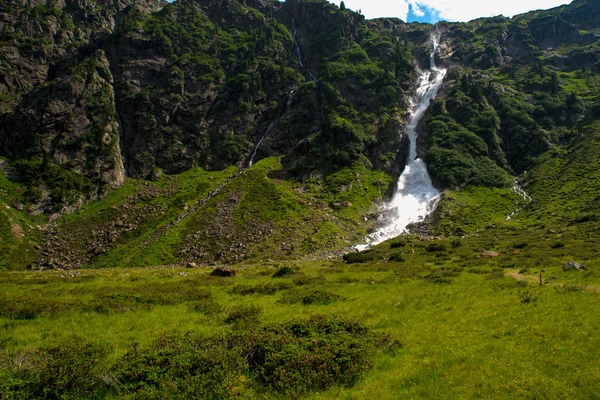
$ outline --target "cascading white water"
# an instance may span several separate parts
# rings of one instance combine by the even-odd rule
[[[286,113],[288,113],[291,109],[292,104],[295,94],[296,96],[297,90],[298,89],[293,89],[293,90],[289,92],[287,101],[286,102]]]
[[[295,25],[295,20],[296,19],[292,18],[292,27],[293,31],[292,33],[294,42],[296,46],[297,56],[299,65],[308,73],[311,79],[312,80],[316,80],[316,78],[304,65],[301,58],[301,52],[299,44],[297,40],[297,29]]]
[[[248,167],[252,166],[259,147],[262,143],[275,124],[280,120],[277,119],[270,124],[265,132],[254,148],[253,152],[250,159]],[[291,109],[293,99],[297,92],[297,89],[293,89],[288,93],[288,97],[286,101],[286,109],[284,115],[286,115]]]
[[[249,163],[249,167],[253,166],[254,159],[256,155],[258,149],[261,144],[274,125],[277,121],[278,120],[271,122],[267,129],[259,141],[256,145],[250,159]]]
[[[435,56],[439,47],[440,33],[436,31],[431,37],[433,44],[433,49],[430,56],[430,70],[420,71],[415,94],[411,100],[411,111],[409,123],[406,130],[410,143],[409,154],[405,168],[398,181],[396,191],[391,201],[383,206],[380,227],[366,238],[366,244],[354,246],[360,251],[404,233],[409,224],[421,221],[436,208],[441,193],[433,186],[424,161],[417,157],[417,135],[416,128],[428,107],[432,99],[436,96],[446,74],[446,69],[438,68],[435,63]]]
[[[299,44],[296,37],[297,33],[297,29],[295,25],[295,20],[292,16],[292,34],[294,42],[296,46],[297,56],[299,65],[306,71],[312,80],[316,80],[316,78],[304,65],[301,58],[301,52]],[[269,125],[267,129],[259,141],[256,145],[251,156],[248,167],[250,167],[253,165],[256,154],[259,147],[263,141],[274,125],[279,119],[277,119]],[[294,97],[297,93],[297,89],[294,89],[288,93],[288,97],[286,103],[285,115],[290,111]]]

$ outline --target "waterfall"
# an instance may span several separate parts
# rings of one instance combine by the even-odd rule
[[[286,102],[286,111],[284,112],[288,113],[291,109],[292,104],[295,94],[296,96],[297,90],[298,89],[294,89],[288,93],[288,98]]]
[[[301,52],[299,44],[297,40],[297,29],[295,25],[295,20],[292,16],[292,27],[293,31],[292,34],[294,42],[296,46],[296,49],[298,61],[299,65],[307,72],[311,79],[312,80],[316,80],[316,78],[304,65],[302,61],[301,54]]]
[[[366,244],[354,246],[358,250],[363,250],[404,233],[409,224],[421,221],[435,209],[440,197],[439,191],[433,186],[424,161],[417,157],[417,134],[416,129],[431,101],[436,95],[442,83],[447,71],[436,66],[435,59],[438,50],[441,33],[435,32],[431,37],[433,47],[430,57],[430,70],[417,70],[419,74],[415,93],[410,102],[411,106],[410,117],[406,130],[410,143],[409,154],[405,168],[398,181],[395,193],[391,201],[383,206],[378,229],[367,237]]]
[[[287,114],[291,109],[293,99],[297,92],[297,89],[292,89],[288,94],[286,102],[286,108],[284,114],[279,118],[272,122],[271,123],[259,141],[254,148],[248,167],[252,167],[257,152],[259,147],[262,143],[275,124],[279,121],[279,119]]]
[[[259,141],[256,145],[252,154],[251,158],[249,162],[249,167],[251,167],[252,166],[258,149],[261,144],[269,132],[277,121],[278,120],[271,122],[267,129]]]

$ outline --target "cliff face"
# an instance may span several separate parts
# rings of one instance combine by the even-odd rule
[[[401,173],[407,157],[407,139],[403,133],[417,68],[429,68],[431,26],[390,18],[367,21],[359,14],[322,1],[182,0],[172,4],[155,1],[0,1],[0,206],[0,217],[25,231],[25,239],[13,237],[11,261],[27,246],[29,264],[47,268],[70,268],[89,264],[106,265],[128,258],[132,266],[183,261],[230,262],[266,254],[299,255],[343,245],[366,234],[374,202],[393,189],[393,177]],[[579,0],[567,6],[508,18],[496,17],[461,23],[439,23],[442,45],[437,64],[449,69],[444,86],[419,127],[419,155],[425,159],[435,184],[441,188],[468,186],[507,187],[517,175],[538,165],[540,159],[578,142],[580,127],[600,116],[599,22],[597,1]],[[59,223],[49,227],[26,222],[40,213]],[[191,204],[200,204],[179,227],[173,224]],[[232,172],[271,156],[277,156],[241,175]],[[35,251],[23,243],[39,234]],[[59,217],[82,208],[82,215]],[[223,189],[218,182],[233,182]]]
[[[333,171],[363,158],[373,167],[399,173],[403,164],[402,115],[413,66],[404,44],[395,46],[390,35],[372,30],[361,15],[321,2],[294,2],[278,3],[225,1],[181,1],[172,5],[155,1],[7,2],[2,4],[0,24],[2,31],[2,62],[0,147],[3,155],[19,159],[48,155],[52,162],[72,172],[83,174],[100,192],[121,185],[125,176],[151,178],[158,167],[171,175],[196,166],[218,170],[230,165],[247,166],[258,142],[264,137],[255,157],[286,154],[289,174],[301,176]]]
[[[3,2],[1,8],[0,148],[3,155],[16,158],[48,157],[51,162],[92,182],[96,194],[123,184],[125,177],[153,178],[159,168],[172,175],[199,166],[214,171],[231,165],[246,166],[252,157],[257,159],[269,155],[285,155],[286,174],[301,177],[329,173],[357,162],[397,174],[402,170],[406,144],[401,134],[408,96],[412,87],[414,63],[423,68],[428,66],[430,26],[387,19],[367,21],[359,14],[324,2],[202,1],[181,1],[172,4],[148,0],[141,1]],[[444,43],[440,58],[455,70],[475,77],[476,86],[505,72],[515,75],[542,61],[542,68],[566,71],[584,68],[598,70],[598,4],[582,0],[556,9],[525,14],[511,19],[496,17],[464,23],[439,24]],[[487,148],[498,167],[519,173],[527,164],[501,161],[511,157],[513,127],[505,127],[503,136],[490,142],[505,142],[501,148]],[[486,92],[487,103],[495,109],[516,85],[506,82]],[[543,140],[533,156],[547,150],[550,142]],[[451,100],[452,78],[443,92]],[[428,146],[421,136],[423,155]],[[530,115],[543,130],[540,118]]]

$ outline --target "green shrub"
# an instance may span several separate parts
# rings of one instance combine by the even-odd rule
[[[240,306],[235,306],[227,310],[226,314],[223,320],[226,324],[231,324],[237,327],[246,327],[258,324],[259,318],[263,313],[263,309],[261,307],[253,305],[238,305]]]
[[[519,301],[526,304],[535,302],[539,300],[540,296],[539,294],[536,294],[531,291],[522,291],[518,293],[518,295]]]
[[[485,279],[490,280],[498,279],[502,279],[504,277],[504,273],[502,270],[499,270],[491,272],[485,276]]]
[[[114,375],[116,380],[115,386],[119,393],[137,398],[192,398],[196,399],[207,398],[213,399],[230,397],[244,364],[240,349],[228,345],[223,338],[207,338],[190,332],[184,335],[161,335],[150,347],[142,348],[135,343],[115,367]]]
[[[100,377],[109,370],[103,361],[108,351],[107,347],[102,345],[85,343],[83,344],[59,346],[36,350],[29,354],[27,358],[15,361],[16,365],[13,368],[10,391],[17,398],[73,399],[87,398],[91,393],[106,385]]]
[[[199,301],[189,303],[188,308],[196,312],[198,312],[208,316],[211,316],[220,313],[223,309],[221,305],[211,298],[207,298]]]
[[[405,260],[404,254],[400,253],[394,253],[389,257],[389,261],[400,262],[404,262]]]
[[[390,244],[390,248],[394,249],[397,248],[405,247],[406,245],[406,241],[402,240],[398,240],[398,241],[393,242]]]
[[[294,274],[295,272],[295,270],[291,267],[287,266],[283,266],[283,267],[278,268],[278,270],[271,276],[275,278],[278,277],[286,277]]]
[[[281,300],[282,303],[289,304],[301,303],[305,305],[317,304],[320,305],[325,305],[342,298],[338,295],[329,291],[314,289],[296,289],[285,292]]]
[[[422,277],[422,280],[428,283],[439,284],[448,284],[452,283],[452,280],[447,277],[440,275],[442,274],[436,273],[432,273]]]
[[[293,279],[293,283],[297,286],[317,285],[321,285],[325,283],[326,281],[324,277],[322,276],[301,276],[303,277],[298,277]]]
[[[397,347],[398,343],[385,337],[375,335],[365,327],[355,322],[341,320],[337,317],[315,316],[308,319],[295,321],[280,325],[269,326],[258,332],[249,364],[252,377],[260,385],[270,391],[282,394],[288,397],[296,397],[311,391],[324,390],[334,385],[350,386],[355,384],[363,372],[371,366],[370,356],[375,349]]]
[[[274,284],[250,285],[244,285],[242,284],[234,286],[231,291],[233,294],[244,295],[251,295],[256,293],[263,294],[275,294],[279,290],[287,289],[291,287],[290,283],[284,282]]]
[[[427,252],[442,252],[446,250],[446,245],[442,243],[430,243],[425,248]]]
[[[364,252],[356,253],[349,253],[344,255],[343,258],[345,262],[349,264],[356,263],[361,263],[373,261],[377,258],[376,254],[372,252],[368,251]]]

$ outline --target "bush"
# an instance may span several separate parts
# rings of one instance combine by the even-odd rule
[[[536,302],[540,297],[541,296],[530,291],[522,291],[518,293],[518,295],[519,301],[526,304]]]
[[[207,316],[211,316],[220,313],[223,309],[221,305],[217,303],[214,299],[210,298],[206,298],[196,302],[189,303],[188,308],[196,312],[202,313]]]
[[[287,289],[291,287],[290,283],[284,282],[274,284],[252,285],[244,285],[242,284],[234,286],[231,291],[233,294],[244,295],[251,295],[256,293],[263,294],[275,294],[278,290]]]
[[[323,276],[305,276],[303,277],[299,277],[294,279],[293,281],[296,286],[320,285],[323,285],[326,281]]]
[[[192,332],[183,334],[161,335],[150,345],[143,347],[134,343],[124,355],[109,367],[106,356],[108,348],[99,345],[83,344],[33,350],[0,359],[0,398],[39,398],[58,399],[101,398],[166,398],[221,399],[238,396],[249,378],[258,397],[270,397],[273,393],[290,398],[338,385],[352,386],[372,364],[373,353],[392,351],[401,344],[385,335],[376,334],[357,322],[344,320],[337,317],[314,316],[307,319],[298,319],[282,324],[274,324],[246,331],[237,330],[227,334],[208,337]]]
[[[280,277],[286,277],[294,274],[295,272],[295,270],[291,267],[287,266],[283,266],[283,267],[278,268],[278,270],[271,276],[275,278]]]
[[[227,345],[226,341],[218,337],[208,338],[192,333],[181,335],[162,335],[146,349],[134,344],[117,365],[114,375],[118,384],[115,385],[119,393],[137,398],[171,398],[175,395],[180,398],[226,398],[230,396],[235,385],[239,382],[237,378],[243,369],[244,361],[238,348]]]
[[[405,260],[405,258],[403,254],[401,253],[394,253],[389,257],[389,261],[400,262],[404,262]]]
[[[246,327],[258,324],[259,318],[263,313],[263,309],[261,307],[253,305],[241,305],[239,306],[235,306],[231,308],[227,311],[223,321],[227,324],[231,324],[237,327]]]
[[[425,248],[427,252],[441,252],[446,250],[446,245],[442,243],[430,243]]]
[[[443,276],[440,274],[434,273],[432,273],[427,275],[422,278],[425,282],[429,283],[438,284],[448,284],[452,283],[452,280],[447,277]]]
[[[343,258],[345,262],[349,264],[356,263],[361,263],[373,261],[376,259],[376,255],[374,253],[367,251],[368,252],[354,253],[349,253],[344,255]]]
[[[341,299],[341,296],[331,292],[322,290],[312,289],[298,289],[287,291],[281,299],[281,303],[290,304],[301,303],[305,305],[315,304],[322,305],[326,305],[336,300]]]
[[[485,278],[486,279],[488,280],[501,279],[504,277],[504,272],[501,270],[497,270],[499,271],[494,271],[486,275]]]
[[[394,249],[396,248],[400,248],[406,246],[406,241],[402,240],[398,240],[400,241],[393,242],[390,244],[390,248]]]
[[[350,386],[356,383],[363,372],[371,366],[370,354],[377,349],[398,347],[398,343],[385,337],[375,335],[365,327],[355,322],[342,320],[336,317],[315,316],[308,319],[293,321],[286,324],[270,326],[260,331],[252,351],[252,357],[249,363],[251,375],[258,384],[270,391],[283,394],[287,397],[296,397],[311,391],[324,390],[334,385]]]
[[[102,345],[85,343],[87,344],[59,346],[36,350],[23,359],[15,360],[15,367],[12,375],[10,391],[18,398],[44,398],[48,399],[61,398],[84,398],[99,388],[105,386],[100,376],[108,371],[103,361],[107,353],[108,348]]]

